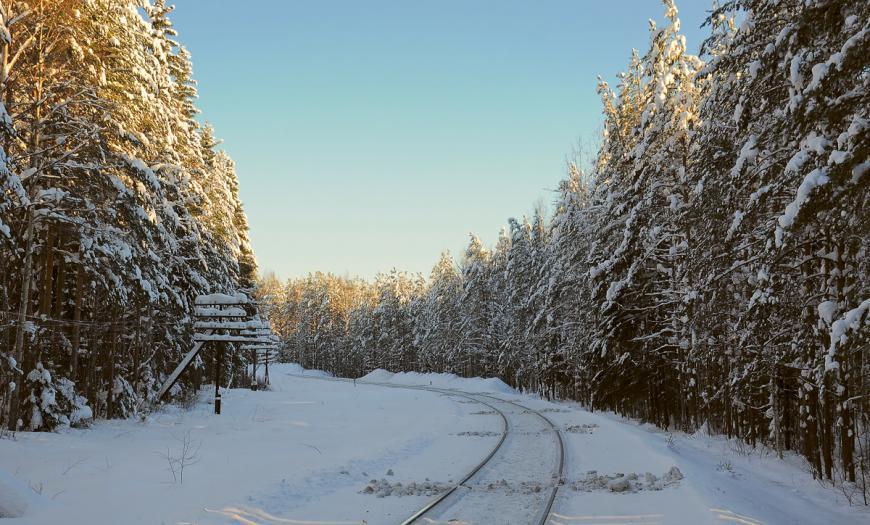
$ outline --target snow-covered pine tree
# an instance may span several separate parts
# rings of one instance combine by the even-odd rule
[[[488,318],[489,304],[490,299],[488,291],[489,279],[489,264],[490,254],[477,235],[471,234],[470,241],[460,265],[462,287],[459,303],[459,327],[461,335],[456,351],[456,357],[449,360],[448,365],[451,372],[471,375],[474,370],[480,369],[489,355],[491,347]]]
[[[0,207],[1,300],[4,312],[17,311],[1,335],[22,369],[14,374],[20,383],[38,363],[69,400],[84,392],[97,416],[126,415],[137,400],[154,392],[155,385],[189,343],[190,325],[187,314],[194,296],[211,288],[227,291],[241,285],[240,265],[249,283],[254,266],[237,192],[230,191],[232,243],[214,243],[211,232],[195,213],[205,198],[192,181],[207,170],[201,154],[188,56],[175,42],[164,4],[142,6],[141,1],[99,0],[88,2],[30,0],[4,7],[2,98],[4,102],[3,139],[2,201]],[[9,360],[4,358],[0,422],[15,428],[20,417],[10,412],[27,395],[22,387],[12,394]],[[224,168],[219,175],[235,184],[233,170]],[[28,427],[30,415],[22,412],[22,424]]]
[[[558,337],[556,351],[566,363],[566,373],[570,373],[570,383],[563,386],[560,395],[588,401],[589,385],[584,364],[589,343],[588,335],[592,327],[589,321],[592,301],[587,283],[588,268],[587,261],[594,233],[589,228],[594,222],[589,183],[575,164],[568,165],[568,178],[561,182],[552,220],[552,231],[547,249],[550,269],[546,292],[545,311],[550,328]]]
[[[415,339],[415,345],[419,350],[420,371],[444,372],[446,368],[445,358],[459,343],[460,333],[458,329],[457,307],[461,288],[455,263],[449,251],[445,251],[432,270],[426,290],[413,324]]]
[[[857,348],[844,345],[841,362],[830,339],[830,328],[837,318],[867,299],[867,282],[861,271],[867,248],[867,154],[866,115],[868,88],[862,49],[866,49],[868,6],[844,1],[778,2],[738,1],[725,3],[712,17],[726,17],[737,11],[743,13],[743,24],[727,38],[711,42],[721,48],[708,70],[716,80],[702,112],[705,123],[700,150],[706,156],[704,178],[715,193],[725,196],[729,219],[717,228],[734,247],[718,271],[719,287],[737,301],[722,325],[709,330],[737,335],[729,344],[739,353],[730,383],[745,386],[741,404],[768,404],[766,414],[751,414],[730,423],[728,431],[755,439],[767,419],[779,445],[791,449],[797,442],[818,473],[833,477],[834,451],[838,447],[847,479],[854,479],[855,402],[851,401],[863,388],[854,375],[860,367]],[[800,392],[798,400],[786,392]]]
[[[679,34],[680,24],[674,2],[664,1],[669,24],[661,30],[651,21],[649,51],[640,59],[634,54],[629,73],[622,76],[618,98],[602,85],[607,131],[596,168],[596,206],[601,206],[601,223],[591,259],[590,281],[593,295],[601,304],[597,325],[593,330],[592,346],[599,352],[590,356],[602,362],[595,386],[598,390],[597,401],[607,404],[617,399],[625,407],[625,396],[635,396],[633,403],[651,407],[650,417],[660,424],[687,420],[686,400],[692,401],[692,394],[683,390],[691,382],[680,377],[694,369],[685,363],[690,341],[686,311],[689,292],[684,262],[690,236],[684,216],[691,197],[689,142],[701,93],[694,79],[702,62],[686,52],[685,38]],[[620,372],[611,378],[604,374],[608,360]]]

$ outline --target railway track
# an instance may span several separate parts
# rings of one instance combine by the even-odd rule
[[[547,417],[539,411],[529,408],[524,405],[511,401],[502,399],[488,394],[478,394],[478,395],[508,403],[517,407],[526,412],[532,413],[545,422],[555,436],[558,447],[558,464],[553,480],[553,485],[544,510],[537,525],[546,525],[551,514],[558,490],[562,483],[564,474],[565,448],[561,433],[556,425]]]
[[[430,516],[448,513],[456,507],[462,507],[462,502],[473,490],[468,486],[480,477],[479,484],[485,484],[483,472],[490,470],[496,475],[499,471],[499,459],[509,467],[520,456],[529,456],[528,450],[522,450],[522,443],[519,450],[506,450],[509,448],[518,449],[518,443],[512,443],[508,448],[505,444],[510,436],[517,440],[532,438],[533,443],[538,433],[525,431],[514,432],[512,428],[520,425],[510,425],[511,418],[519,420],[526,415],[534,416],[544,425],[545,430],[553,434],[558,450],[551,481],[545,482],[545,486],[552,484],[538,512],[525,517],[530,525],[544,525],[548,522],[563,476],[565,456],[564,444],[558,428],[550,419],[540,412],[519,403],[488,394],[467,392],[417,385],[398,385],[387,383],[364,381],[355,381],[360,384],[415,390],[420,390],[464,398],[487,407],[502,418],[502,434],[493,449],[458,482],[445,492],[435,497],[403,521],[399,525],[412,525],[422,523],[439,523]],[[296,375],[301,378],[348,382],[354,382],[350,379]],[[513,409],[510,413],[498,406],[507,405]],[[531,493],[527,499],[537,500],[536,493]],[[536,455],[530,455],[535,461],[540,458]],[[463,487],[467,491],[457,492]],[[476,502],[466,504],[473,507]]]

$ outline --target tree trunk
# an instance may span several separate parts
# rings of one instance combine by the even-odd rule
[[[831,388],[832,382],[829,374],[825,374],[823,380],[824,384],[822,400],[822,416],[821,421],[823,472],[826,479],[833,480],[833,449],[834,445],[833,424],[834,413]]]
[[[28,196],[31,201],[27,209],[25,236],[25,257],[22,269],[22,285],[20,297],[14,356],[20,368],[25,360],[24,343],[25,324],[28,313],[30,298],[30,290],[33,273],[33,254],[36,216],[32,201],[38,193],[38,181],[40,166],[38,153],[40,142],[40,138],[43,60],[43,27],[40,22],[37,32],[37,63],[38,69],[36,85],[34,87],[34,100],[38,101],[33,107],[34,115],[29,146],[32,154],[30,165],[35,170],[31,176],[28,192]],[[17,395],[11,396],[10,418],[9,423],[10,429],[16,430],[18,417],[18,409],[24,395],[24,388],[17,388]],[[5,63],[3,76],[8,77]],[[42,14],[42,5],[40,1],[40,19]]]
[[[72,339],[72,346],[70,360],[70,379],[75,381],[77,376],[78,361],[80,346],[82,305],[85,274],[83,266],[80,262],[77,269],[76,280],[75,303],[73,316]]]
[[[775,447],[779,459],[783,459],[782,419],[780,407],[780,391],[779,393],[778,363],[774,363],[772,369],[770,376],[769,390],[770,394],[770,405],[772,417],[771,421]]]
[[[114,394],[115,372],[115,359],[117,347],[118,334],[117,321],[117,314],[113,311],[111,319],[112,325],[110,332],[110,337],[109,350],[107,362],[108,369],[107,380],[107,397],[106,416],[108,420],[114,418]]]
[[[855,441],[853,416],[851,408],[851,401],[848,400],[850,395],[848,370],[850,365],[846,360],[841,364],[842,384],[842,391],[838,393],[839,397],[840,416],[838,425],[839,429],[841,456],[845,480],[851,482],[856,482],[856,472],[854,460],[854,453]]]
[[[41,286],[40,295],[39,313],[47,317],[51,315],[51,295],[53,287],[52,278],[54,262],[55,228],[50,223],[47,228],[46,239],[43,246],[42,259],[42,273],[40,285]]]
[[[57,270],[55,278],[54,305],[52,315],[55,319],[63,318],[65,277],[66,265],[65,257],[60,253],[57,262]],[[57,245],[61,251],[64,247],[64,238],[62,230],[58,230]]]
[[[27,318],[30,299],[30,287],[32,278],[33,260],[32,262],[34,226],[35,219],[33,209],[29,208],[27,214],[27,228],[25,232],[25,257],[22,270],[22,281],[19,302],[19,309],[16,327],[16,333],[14,355],[18,367],[22,367],[24,359],[24,345],[25,325]],[[9,429],[13,431],[17,430],[18,410],[23,393],[24,378],[21,378],[19,386],[10,398],[9,417]]]

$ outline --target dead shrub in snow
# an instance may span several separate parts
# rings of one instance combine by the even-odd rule
[[[184,471],[186,467],[196,464],[199,460],[198,452],[201,446],[201,441],[194,441],[191,436],[191,430],[187,430],[182,436],[173,436],[178,443],[178,449],[174,451],[167,447],[166,453],[157,453],[167,461],[168,467],[172,477],[173,483],[183,484]]]

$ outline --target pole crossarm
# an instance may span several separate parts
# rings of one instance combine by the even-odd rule
[[[233,307],[221,308],[214,306],[196,306],[194,313],[195,317],[202,318],[209,318],[213,317],[220,318],[242,318],[249,317],[248,313],[245,309],[238,307]]]
[[[262,321],[257,320],[247,321],[196,321],[193,327],[197,330],[251,330],[256,330],[264,328]]]
[[[247,336],[231,334],[201,334],[197,333],[194,336],[194,342],[220,342],[243,343],[250,343],[254,344],[263,343],[270,343],[271,340],[258,336]]]

